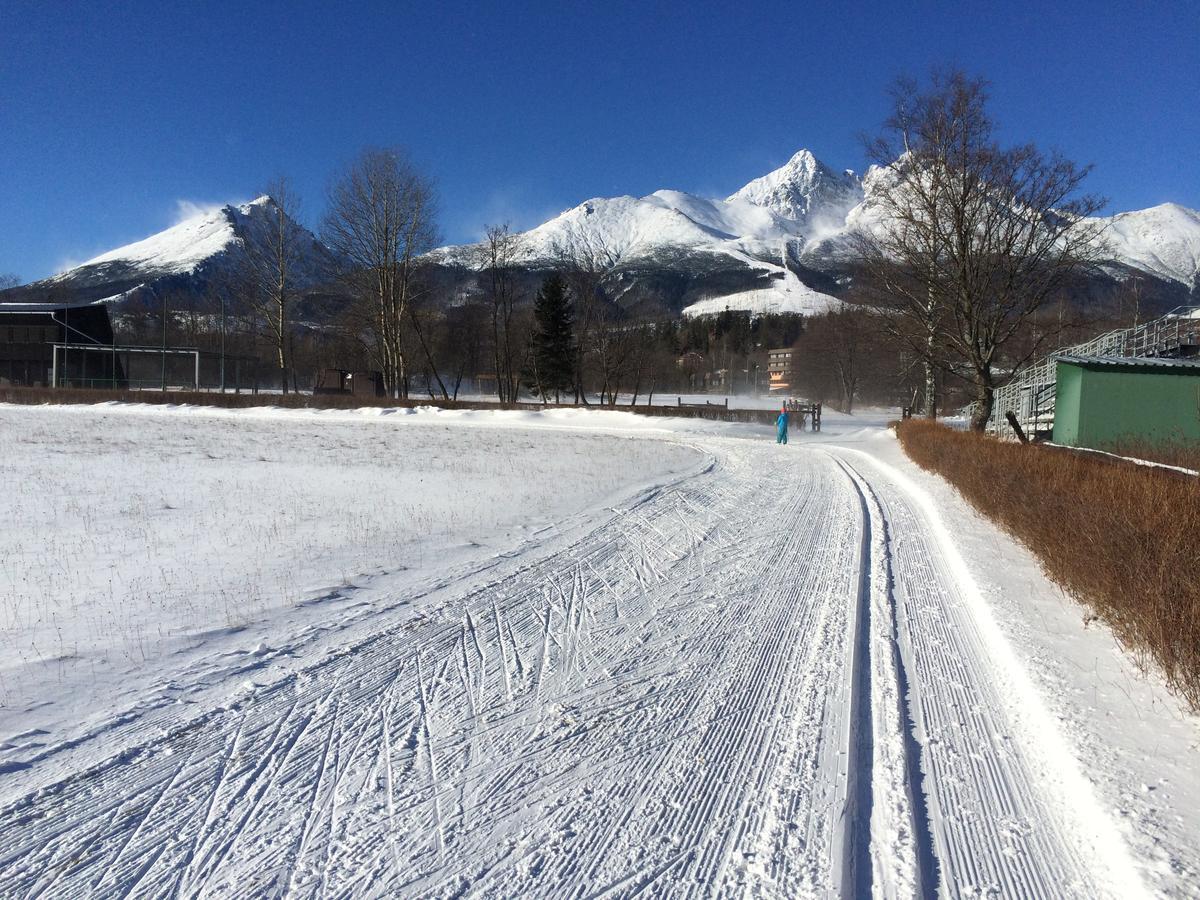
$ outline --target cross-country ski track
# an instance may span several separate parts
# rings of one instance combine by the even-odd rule
[[[274,670],[269,649],[173,684],[174,700],[114,714],[103,733],[45,749],[24,768],[8,772],[0,817],[0,897],[231,896],[762,896],[1135,897],[1146,893],[1128,849],[993,620],[936,509],[900,473],[846,443],[792,445],[705,437],[704,464],[685,476],[429,587],[439,601],[422,616],[400,603],[330,644],[329,630],[288,644],[289,666]]]

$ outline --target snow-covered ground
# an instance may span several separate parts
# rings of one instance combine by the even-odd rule
[[[914,469],[883,426],[890,414],[825,415],[825,431],[776,446],[771,429],[593,411],[414,413],[1,407],[0,428],[26,441],[0,461],[1,490],[17,497],[3,540],[11,647],[0,730],[0,895],[522,895],[748,894],[762,896],[1193,896],[1200,873],[1200,725],[1041,576],[1031,556],[977,517],[940,480]],[[233,618],[218,598],[241,585],[257,600]]]
[[[0,532],[0,727],[30,704],[69,722],[91,703],[88,687],[45,703],[45,677],[67,678],[81,669],[100,681],[111,669],[145,671],[152,660],[204,643],[206,636],[255,626],[276,612],[352,597],[356,583],[391,572],[439,572],[482,552],[505,550],[585,507],[626,494],[632,468],[650,482],[697,463],[699,452],[676,444],[653,444],[616,434],[594,434],[585,440],[555,432],[531,435],[511,428],[466,429],[441,423],[489,422],[495,414],[398,410],[311,413],[268,410],[235,414],[209,409],[139,405],[118,407],[0,407],[0,432],[14,438],[0,471],[8,527]],[[523,417],[526,422],[571,420],[570,411]],[[425,427],[396,428],[391,420],[398,415],[423,420]]]
[[[682,314],[687,317],[719,314],[727,310],[744,310],[759,314],[773,314],[792,313],[808,316],[816,316],[843,308],[845,304],[839,299],[809,287],[790,269],[782,267],[779,273],[781,277],[772,281],[769,287],[709,298],[694,303],[684,308]]]

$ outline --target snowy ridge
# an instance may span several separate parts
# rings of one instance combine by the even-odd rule
[[[800,224],[745,200],[724,201],[707,199],[678,191],[662,190],[643,197],[594,198],[521,235],[518,259],[527,263],[554,262],[564,255],[573,258],[596,258],[607,265],[639,258],[647,258],[671,249],[730,253],[754,256],[767,251],[777,256],[776,248],[783,239],[803,237],[804,231]],[[440,248],[435,254],[447,261],[468,263],[477,245]]]
[[[861,178],[849,170],[839,174],[802,148],[783,166],[747,184],[723,200],[705,198],[677,190],[660,190],[643,197],[593,198],[520,235],[517,261],[533,268],[550,267],[563,258],[588,259],[612,271],[622,266],[656,265],[700,272],[708,260],[760,270],[783,280],[770,288],[721,292],[685,307],[689,315],[732,309],[814,312],[827,306],[829,295],[787,274],[779,248],[791,246],[797,259],[808,267],[824,271],[846,265],[855,257],[854,235],[876,233],[888,226],[873,195],[889,170],[874,165]],[[1194,289],[1200,278],[1200,213],[1172,203],[1095,220],[1103,226],[1108,254],[1115,263]],[[431,254],[437,262],[472,267],[479,263],[478,245],[443,247]]]
[[[530,267],[551,267],[562,259],[589,260],[610,271],[622,266],[669,266],[697,270],[709,265],[732,267],[771,279],[770,287],[722,292],[686,306],[684,315],[699,315],[730,309],[757,312],[795,312],[814,315],[838,304],[838,300],[804,283],[784,262],[790,255],[801,254],[812,241],[836,230],[863,195],[857,178],[851,172],[838,176],[802,149],[781,169],[754,181],[725,200],[705,198],[677,190],[660,190],[643,197],[593,198],[520,235],[516,261]],[[443,247],[430,255],[438,262],[471,267],[479,264],[479,245]]]
[[[145,239],[111,250],[53,277],[17,290],[36,296],[40,291],[75,291],[81,299],[118,305],[136,299],[143,291],[161,288],[203,290],[208,283],[235,284],[252,258],[270,258],[271,232],[278,227],[278,208],[269,196],[262,196],[250,202],[205,210]],[[298,248],[290,270],[293,283],[301,291],[329,284],[339,268],[332,252],[301,226],[289,220],[289,227],[297,229]]]
[[[118,262],[138,266],[150,272],[164,272],[181,273],[190,272],[210,257],[227,251],[239,239],[235,231],[230,206],[221,208],[189,218],[174,226],[140,241],[109,251],[85,262],[76,269]],[[238,208],[242,215],[249,216],[254,205],[264,206],[271,201],[264,197]],[[74,269],[55,277],[59,279],[69,278]]]
[[[1103,235],[1115,259],[1133,267],[1194,288],[1200,285],[1200,212],[1172,203],[1165,203],[1148,209],[1122,213],[1098,221],[1106,228]]]
[[[729,309],[815,313],[830,307],[835,284],[854,271],[855,235],[877,233],[888,225],[874,196],[890,170],[873,166],[861,178],[851,171],[837,172],[802,148],[781,167],[750,182],[721,201],[676,190],[659,190],[647,195],[590,199],[519,235],[514,262],[533,271],[553,268],[566,259],[591,262],[620,282],[619,295],[639,297],[693,315]],[[275,208],[269,196],[206,211],[147,238],[96,256],[79,267],[17,290],[24,299],[40,300],[45,292],[69,288],[88,301],[130,302],[143,288],[157,289],[159,279],[170,279],[172,289],[185,282],[197,290],[236,274],[255,247],[265,247]],[[1098,218],[1113,278],[1127,278],[1129,269],[1200,292],[1200,212],[1167,202],[1153,208]],[[305,230],[305,245],[292,272],[301,290],[329,285],[339,266],[328,249]],[[426,257],[435,264],[476,270],[483,264],[480,244],[441,247]],[[651,285],[638,294],[639,278]]]
[[[803,149],[784,167],[750,183],[725,200],[705,198],[677,190],[660,190],[643,197],[593,198],[520,235],[519,259],[530,263],[555,261],[564,254],[598,256],[610,264],[681,249],[745,255],[754,259],[778,259],[778,248],[785,239],[805,243],[819,224],[824,230],[844,222],[850,209],[862,199],[862,190],[854,174],[836,175]],[[443,247],[433,253],[444,261],[469,264],[478,245]]]

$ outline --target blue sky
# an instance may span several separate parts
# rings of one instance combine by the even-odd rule
[[[593,195],[644,194],[665,187],[722,197],[806,147],[833,168],[863,168],[858,133],[876,128],[886,113],[885,89],[896,75],[951,62],[993,80],[994,113],[1012,140],[1031,140],[1097,166],[1089,188],[1110,198],[1113,211],[1173,201],[1200,208],[1200,2],[933,3],[561,3],[76,3],[0,1],[0,270],[31,280],[166,227],[192,206],[253,198],[276,173],[290,175],[304,196],[304,219],[317,224],[330,178],[365,145],[403,145],[439,185],[445,241],[470,241],[491,221],[529,227]]]

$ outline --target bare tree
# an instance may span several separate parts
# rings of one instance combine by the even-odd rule
[[[588,352],[595,352],[606,341],[602,334],[609,326],[610,310],[601,288],[602,280],[618,260],[598,230],[577,226],[570,227],[567,240],[557,244],[551,249],[559,270],[569,285],[574,300],[575,342],[574,390],[576,403],[588,404],[586,386],[586,361]]]
[[[600,403],[615,408],[618,395],[627,377],[635,367],[641,326],[618,320],[611,306],[600,306],[592,332],[591,351],[595,354],[600,380]]]
[[[0,273],[0,290],[3,290],[19,286],[21,284],[21,280],[15,273]]]
[[[323,231],[326,242],[347,264],[346,280],[369,311],[367,322],[373,345],[373,354],[383,374],[385,385],[392,397],[407,397],[409,370],[404,347],[421,255],[436,246],[437,239],[434,187],[398,149],[368,149],[332,186]]]
[[[797,349],[799,374],[812,398],[823,402],[827,391],[836,391],[838,410],[850,415],[861,394],[864,381],[875,374],[881,354],[877,346],[878,316],[872,310],[859,306],[846,306],[809,319]]]
[[[437,354],[447,368],[447,375],[450,380],[451,399],[456,400],[466,378],[473,380],[481,371],[487,351],[485,339],[490,312],[485,304],[467,294],[462,294],[462,302],[446,307],[444,317],[444,326],[438,336]]]
[[[280,176],[267,186],[267,220],[261,241],[250,241],[246,243],[249,267],[247,296],[256,314],[265,327],[279,372],[282,391],[287,394],[290,375],[294,386],[295,375],[292,359],[292,321],[293,307],[297,294],[295,271],[303,256],[306,236],[298,222],[301,206],[300,198],[287,178]]]
[[[647,404],[651,403],[663,369],[663,355],[658,330],[658,323],[650,319],[636,322],[631,328],[629,366],[630,407],[636,406],[639,398],[644,392],[647,396]]]
[[[1081,167],[1055,153],[1045,154],[1031,144],[1001,148],[987,109],[987,82],[954,70],[933,74],[927,87],[902,79],[893,90],[893,111],[881,135],[867,142],[869,155],[882,169],[873,180],[868,200],[880,216],[880,227],[859,235],[864,262],[873,279],[891,298],[895,315],[905,323],[893,331],[908,341],[927,363],[931,383],[933,366],[944,366],[970,384],[977,403],[971,426],[981,431],[991,414],[998,365],[1015,369],[1040,350],[1048,333],[1005,355],[1030,320],[1100,254],[1099,229],[1089,218],[1104,205],[1099,198],[1079,193],[1090,167]]]
[[[515,260],[520,238],[506,224],[487,226],[485,241],[480,245],[481,265],[486,277],[486,288],[490,302],[494,361],[498,398],[501,403],[514,403],[518,400],[523,359],[524,343],[517,334],[516,310],[518,298],[515,280]]]
[[[427,290],[418,290],[413,292],[409,308],[412,330],[425,363],[426,380],[431,399],[435,397],[433,390],[435,383],[443,399],[450,400],[450,395],[445,383],[440,374],[432,347],[431,335],[442,316],[430,301],[432,294]],[[417,302],[424,299],[424,304]]]

